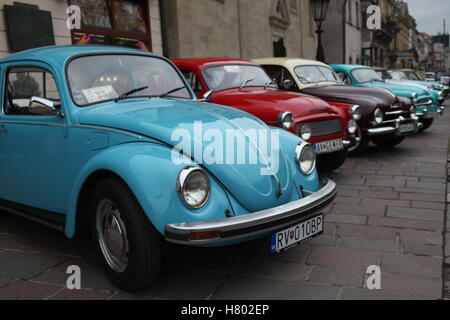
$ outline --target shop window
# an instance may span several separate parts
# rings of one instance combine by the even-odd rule
[[[151,49],[151,39],[150,34],[148,1],[138,0],[69,0],[69,4],[79,6],[81,10],[81,29],[72,31],[72,42],[76,44],[102,44],[113,45],[144,49]]]

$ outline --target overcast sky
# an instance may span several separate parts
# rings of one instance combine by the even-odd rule
[[[411,17],[412,16],[416,19],[418,26],[417,28],[419,32],[426,32],[430,34],[435,35],[443,30],[443,19],[446,19],[446,31],[449,32],[450,30],[450,0],[405,0],[408,4]]]

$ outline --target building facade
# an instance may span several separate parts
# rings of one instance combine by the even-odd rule
[[[362,51],[362,17],[361,4],[360,0],[335,0],[330,2],[329,12],[324,23],[324,32],[323,39],[326,61],[330,63],[360,64]]]
[[[277,56],[288,56],[310,58],[314,58],[317,46],[314,23],[311,13],[310,2],[303,0],[258,0],[256,4],[255,0],[198,0],[194,1],[176,0],[165,0],[164,5],[164,17],[166,32],[165,40],[167,47],[167,55],[171,58],[202,57],[207,56],[242,58],[246,59]]]
[[[59,45],[83,43],[94,43],[138,47],[143,45],[151,51],[162,54],[163,50],[159,1],[155,0],[69,0],[0,0],[0,57],[25,49],[46,45]],[[66,22],[68,18],[67,7],[73,4],[78,5],[81,9],[81,29],[72,31],[67,27]]]

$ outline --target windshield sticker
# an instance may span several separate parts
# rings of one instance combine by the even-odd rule
[[[82,92],[89,104],[94,103],[101,101],[105,101],[114,99],[118,97],[118,95],[114,88],[110,85],[105,85],[107,86],[96,87],[87,89],[83,89]]]
[[[231,66],[224,66],[224,70],[227,72],[232,73],[241,73],[242,71],[240,67],[238,66],[233,66],[229,65]]]

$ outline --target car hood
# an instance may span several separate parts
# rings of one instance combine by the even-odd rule
[[[248,211],[253,212],[284,204],[288,201],[295,189],[293,183],[291,168],[280,146],[267,142],[272,132],[261,121],[246,113],[235,109],[196,101],[189,101],[162,99],[143,100],[139,99],[121,101],[117,103],[113,102],[85,109],[79,112],[78,120],[81,125],[99,126],[123,130],[139,134],[156,139],[166,144],[179,149],[199,162],[219,180]],[[212,150],[212,140],[223,139],[224,164],[213,163],[202,156],[220,153],[223,150]],[[234,155],[232,157],[236,158],[244,151],[247,164],[237,164],[237,159],[228,160],[228,149],[226,137],[230,133],[236,135],[237,139],[232,141]],[[209,133],[214,137],[210,140],[205,142],[204,135]],[[258,159],[249,163],[250,152]],[[271,163],[270,159],[274,159],[274,165],[271,170],[266,163]],[[248,135],[253,132],[258,132],[257,139]],[[280,187],[282,192],[281,196],[277,195]],[[263,175],[262,171],[267,171],[267,175]]]
[[[395,102],[395,95],[390,91],[374,87],[360,87],[340,85],[328,85],[326,86],[319,86],[302,89],[302,92],[319,97],[327,101],[329,101],[350,104],[356,104],[367,108],[371,107],[370,112],[373,108],[385,106],[392,106]]]
[[[309,116],[315,113],[321,113],[331,115],[339,115],[333,107],[332,107],[325,101],[321,99],[310,95],[269,88],[265,89],[261,88],[245,88],[241,90],[236,90],[234,89],[217,93],[213,96],[214,102],[225,105],[241,107],[253,107],[271,109],[278,112],[290,111],[296,118],[304,116]]]
[[[399,81],[391,80],[386,81],[389,83],[403,85],[415,85],[428,90],[429,87],[432,87],[434,91],[435,90],[440,90],[441,88],[441,86],[436,85],[438,84],[433,84],[425,81],[411,80],[401,80]]]
[[[383,88],[391,90],[393,93],[399,96],[410,98],[413,93],[415,93],[420,97],[425,96],[423,97],[427,97],[430,96],[427,90],[424,89],[419,87],[413,86],[396,84],[385,82],[373,82],[371,83],[365,83],[361,84],[361,86],[365,86]]]

